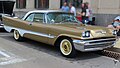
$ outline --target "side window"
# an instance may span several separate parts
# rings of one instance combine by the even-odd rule
[[[57,21],[57,23],[62,21],[64,18],[64,16],[60,14],[61,15],[56,16],[55,21],[56,23]]]
[[[34,22],[44,23],[45,22],[44,18],[45,20],[44,15],[43,13],[35,13],[33,21]]]
[[[25,21],[32,22],[33,22],[34,14],[30,14],[25,20]]]

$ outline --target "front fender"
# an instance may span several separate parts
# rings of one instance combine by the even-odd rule
[[[56,37],[58,38],[64,36],[68,37],[72,39],[81,39],[83,37],[73,35],[65,34],[61,34]]]
[[[56,37],[54,40],[53,44],[55,44],[57,41],[58,40],[61,38],[66,37],[73,39],[71,40],[78,39],[82,39],[80,38],[82,37],[73,35],[65,34],[61,34],[57,36]]]

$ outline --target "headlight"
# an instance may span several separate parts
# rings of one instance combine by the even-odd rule
[[[112,34],[113,32],[113,35],[117,35],[117,30],[113,30]]]
[[[82,37],[90,37],[90,31],[86,31],[82,33]]]

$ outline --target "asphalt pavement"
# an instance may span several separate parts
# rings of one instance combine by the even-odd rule
[[[2,32],[4,31],[0,32],[0,68],[120,68],[120,62],[108,57],[96,54],[92,53],[94,52],[90,52],[84,53],[78,52],[78,54],[76,58],[66,58],[64,57],[60,54],[58,49],[57,48],[50,45],[49,45],[42,43],[27,39],[25,39],[21,42],[16,41],[13,39],[13,35],[12,33]]]

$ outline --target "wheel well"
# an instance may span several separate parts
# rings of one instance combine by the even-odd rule
[[[64,38],[69,39],[73,40],[69,37],[67,36],[66,36],[61,36],[56,39],[58,40],[56,40],[54,45],[57,46],[57,43],[62,39],[66,39]]]

